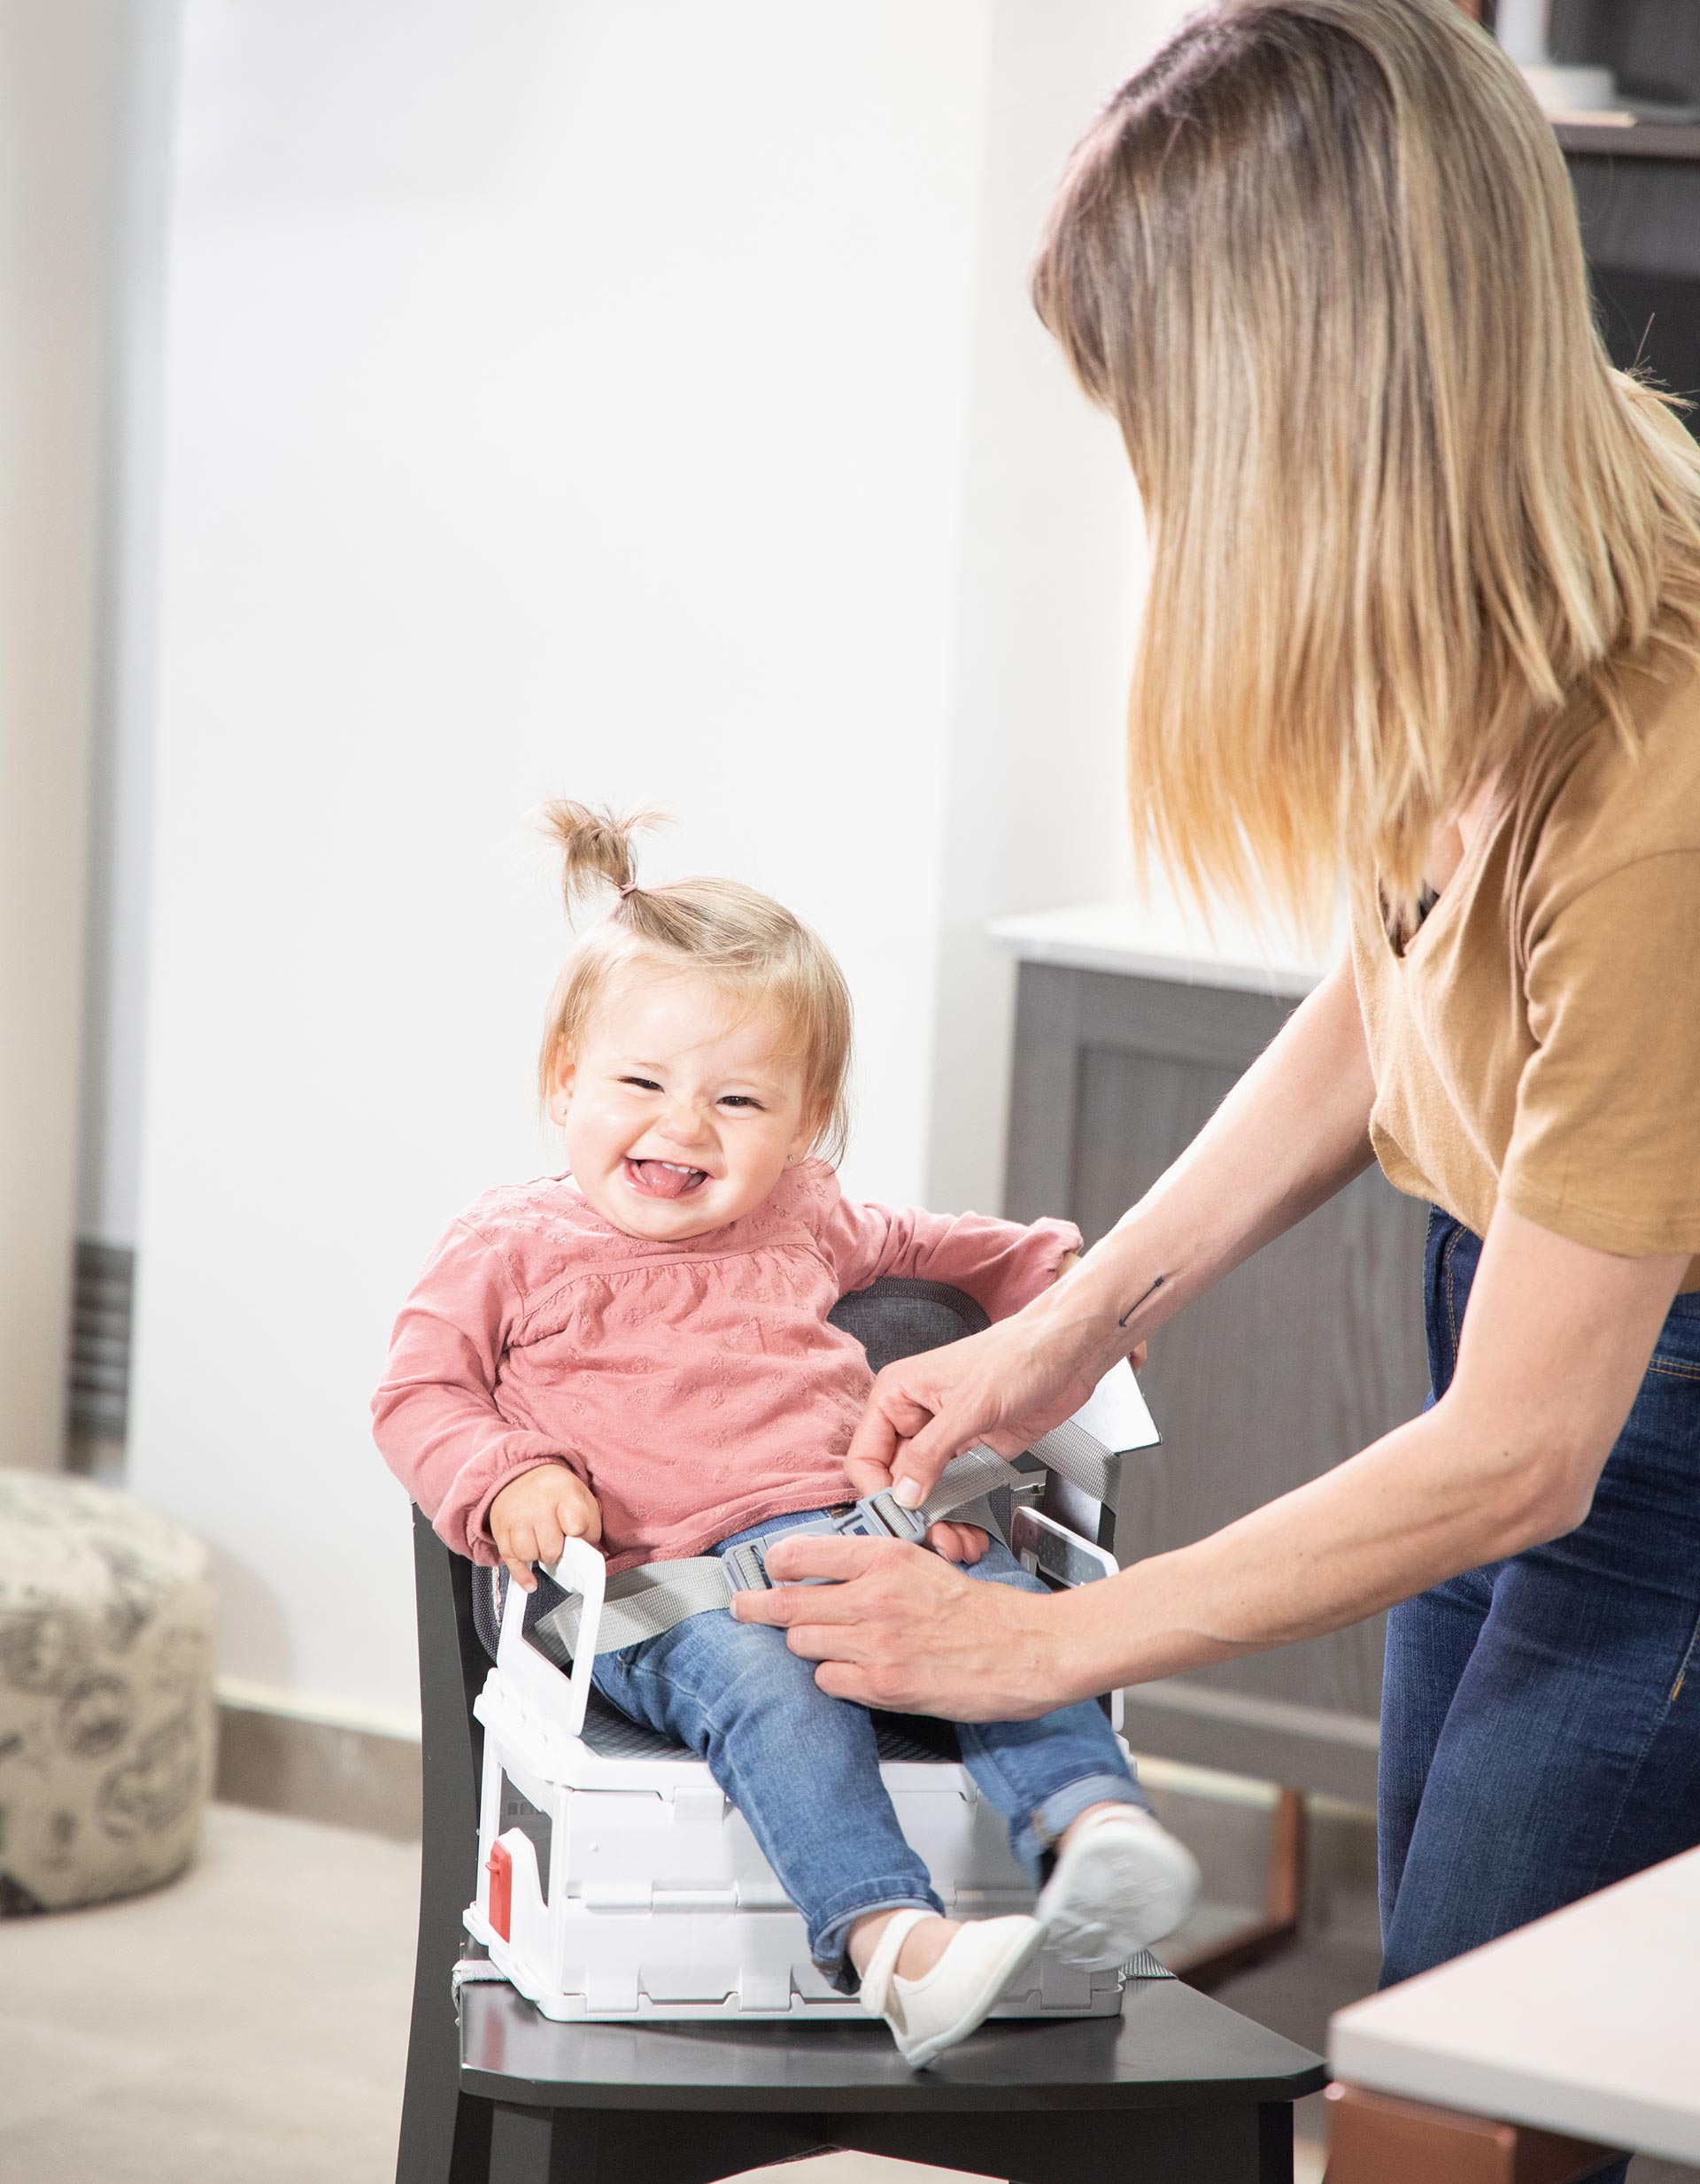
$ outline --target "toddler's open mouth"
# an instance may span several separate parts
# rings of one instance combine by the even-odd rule
[[[700,1169],[651,1159],[636,1159],[627,1156],[622,1163],[627,1182],[640,1194],[658,1199],[676,1200],[690,1193],[709,1178]]]

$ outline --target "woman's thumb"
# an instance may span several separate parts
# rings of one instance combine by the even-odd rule
[[[918,1509],[959,1448],[957,1437],[944,1419],[936,1416],[911,1439],[900,1443],[892,1460],[893,1497],[901,1507]]]

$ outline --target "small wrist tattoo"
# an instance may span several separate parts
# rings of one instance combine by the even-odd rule
[[[1146,1291],[1117,1320],[1118,1328],[1125,1330],[1129,1323],[1155,1293],[1163,1286],[1168,1278],[1166,1275],[1159,1274]]]

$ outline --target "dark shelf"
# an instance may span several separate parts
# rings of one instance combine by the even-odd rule
[[[1592,124],[1577,121],[1563,121],[1554,124],[1559,144],[1566,154],[1700,162],[1700,123],[1635,122],[1626,125]]]

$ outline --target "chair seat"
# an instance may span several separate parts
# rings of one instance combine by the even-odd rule
[[[493,2184],[537,2184],[570,2174],[577,2184],[691,2184],[827,2149],[848,2149],[1046,2184],[1292,2184],[1291,2103],[1326,2082],[1317,2057],[1166,1976],[1132,1982],[1123,2018],[1000,2026],[976,2034],[922,2072],[904,2064],[884,2027],[874,2024],[612,2026],[550,2023],[505,1985],[472,1986],[461,1996],[460,2092],[489,2103],[494,2119],[487,2172]]]
[[[1128,1982],[1121,2017],[1001,2023],[973,2035],[922,2073],[903,2062],[885,2027],[870,2022],[609,2025],[553,2022],[503,1982],[468,1985],[460,1996],[462,2088],[498,2100],[519,2098],[559,2108],[764,2109],[779,2111],[945,2110],[993,2104],[1002,2111],[1068,2104],[1088,2109],[1144,2108],[1218,2099],[1291,2103],[1327,2082],[1320,2057],[1162,1972]]]
[[[705,1764],[688,1750],[624,1715],[593,1689],[588,1699],[582,1740],[599,1757],[610,1760],[659,1760],[686,1767]],[[881,1763],[960,1764],[954,1737],[948,1724],[888,1714],[877,1714],[874,1720]]]

